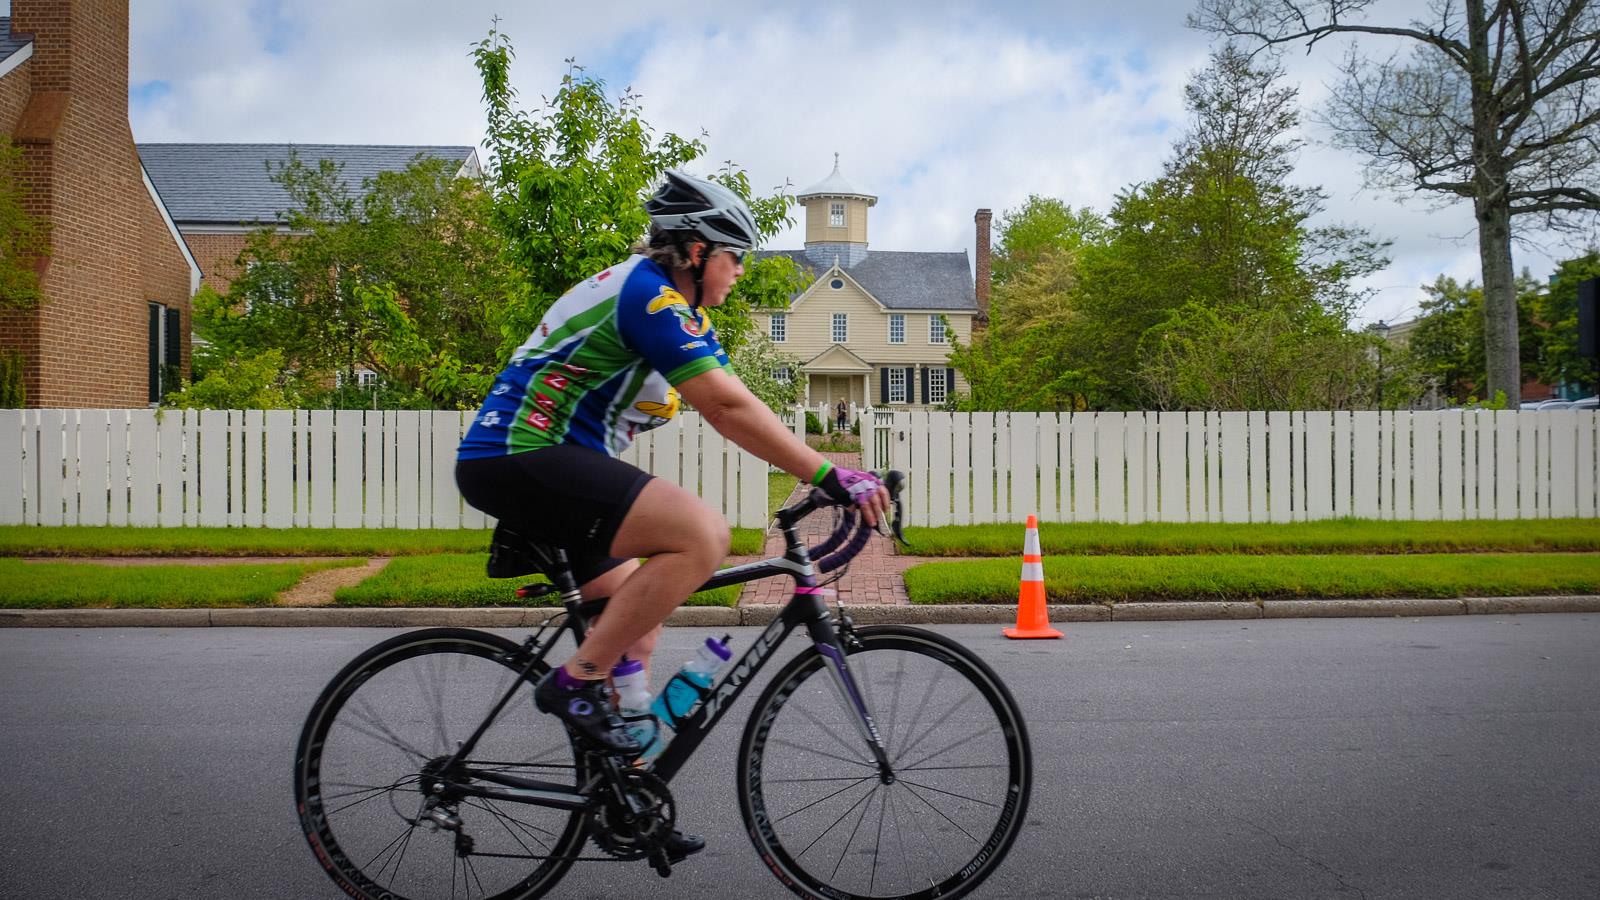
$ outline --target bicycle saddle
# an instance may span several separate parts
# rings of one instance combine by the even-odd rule
[[[509,578],[532,574],[543,574],[548,575],[556,569],[556,546],[533,541],[514,531],[502,523],[497,525],[491,538],[490,553],[486,568],[487,575],[492,578]]]

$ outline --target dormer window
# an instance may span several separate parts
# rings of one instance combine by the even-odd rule
[[[845,227],[845,203],[836,201],[830,203],[830,227]]]

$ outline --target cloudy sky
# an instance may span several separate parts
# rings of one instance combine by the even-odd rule
[[[483,130],[481,88],[468,53],[496,17],[515,45],[514,82],[526,104],[553,90],[572,57],[615,90],[629,86],[642,95],[646,119],[660,131],[705,135],[710,149],[701,170],[731,158],[750,172],[754,185],[806,187],[828,176],[836,151],[850,183],[880,197],[870,219],[870,245],[883,250],[966,250],[972,256],[975,208],[1014,209],[1034,192],[1105,212],[1118,189],[1154,177],[1183,125],[1182,90],[1188,75],[1205,65],[1210,36],[1184,28],[1185,0],[1022,0],[887,2],[700,0],[693,4],[602,0],[588,2],[439,0],[134,0],[131,12],[131,122],[139,141],[479,144]],[[1308,128],[1298,181],[1322,184],[1331,195],[1326,221],[1362,224],[1396,241],[1392,267],[1369,280],[1376,293],[1360,319],[1397,321],[1415,314],[1420,284],[1440,274],[1478,277],[1470,207],[1435,208],[1361,190],[1361,160],[1315,144],[1322,135]],[[1308,107],[1324,96],[1337,48],[1324,45],[1310,58],[1296,50],[1286,61]],[[1542,249],[1518,249],[1516,262],[1543,276],[1570,248],[1551,241]],[[1423,0],[1386,0],[1373,18],[1395,22],[1426,10]],[[799,247],[797,229],[774,241],[775,247]]]

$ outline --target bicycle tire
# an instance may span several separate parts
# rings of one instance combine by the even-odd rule
[[[471,855],[457,859],[455,832],[445,829],[430,832],[412,814],[421,807],[422,792],[415,782],[421,761],[448,755],[483,719],[521,672],[517,645],[496,635],[468,629],[438,628],[398,635],[361,653],[332,679],[311,708],[297,743],[294,777],[296,805],[306,839],[329,876],[350,897],[391,900],[429,900],[437,896],[469,896],[503,900],[525,900],[543,895],[565,874],[586,839],[583,813],[465,798],[458,806],[462,829],[476,844],[527,852],[524,864],[486,855],[476,857],[491,871],[491,890]],[[475,747],[474,760],[512,759],[496,752],[535,753],[521,762],[480,762],[546,779],[583,784],[585,760],[560,722],[541,713],[532,705],[532,683],[549,668],[541,664],[529,675],[528,687],[509,703]],[[421,838],[415,849],[427,858],[450,855],[448,882],[431,867],[405,866],[414,838]],[[452,675],[476,679],[457,693],[449,682]],[[361,833],[365,825],[384,825],[382,833],[370,838]],[[457,694],[471,702],[456,709]],[[538,860],[533,846],[549,851]],[[420,721],[422,738],[411,736]],[[379,852],[361,864],[375,845]],[[387,808],[377,800],[388,794]],[[531,864],[533,873],[518,877]]]
[[[748,833],[764,863],[793,893],[809,898],[954,898],[973,890],[1001,864],[1025,819],[1032,784],[1031,749],[1024,721],[1007,687],[981,659],[949,639],[923,629],[882,625],[858,630],[859,645],[846,656],[897,771],[894,783],[884,784],[826,668],[827,658],[811,647],[780,670],[756,701],[741,741],[737,768],[739,805]],[[877,833],[869,873],[839,873],[873,807],[877,801],[876,820],[868,827]],[[801,822],[831,820],[830,830],[851,827],[834,861],[826,829],[804,846]],[[878,866],[885,847],[886,822],[899,844],[899,866]],[[819,732],[828,736],[826,749],[801,747],[802,740]],[[910,855],[906,842],[919,834],[929,848]],[[831,764],[847,774],[820,778],[811,774]],[[917,704],[908,720],[899,704],[902,694]],[[916,720],[929,709],[944,717],[931,723]],[[934,833],[942,834],[944,848],[932,848]],[[957,750],[936,766],[925,764]],[[824,850],[802,862],[821,843]],[[968,758],[975,763],[944,764]]]

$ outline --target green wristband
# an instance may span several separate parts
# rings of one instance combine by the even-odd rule
[[[820,485],[823,479],[833,468],[833,464],[825,459],[824,461],[810,481],[809,483],[813,485]]]

